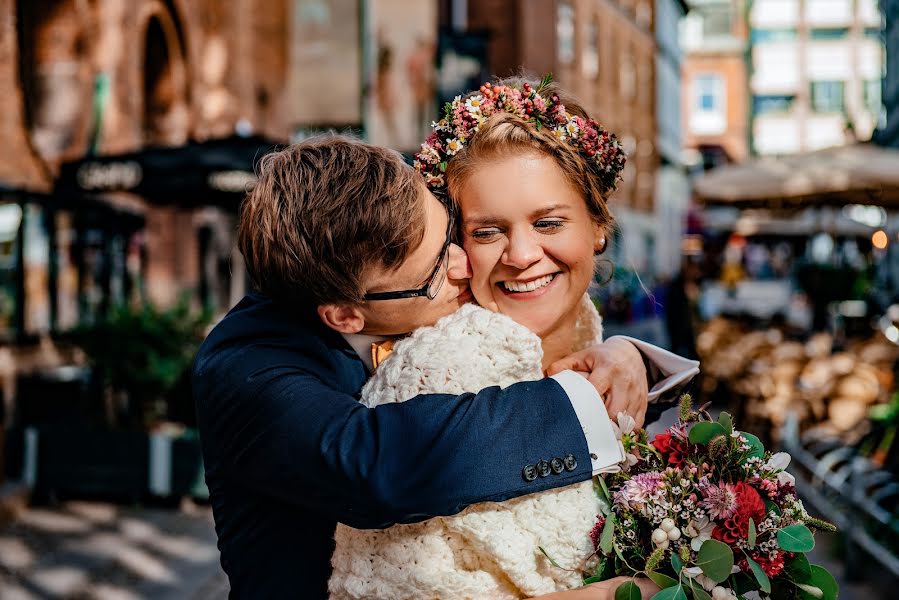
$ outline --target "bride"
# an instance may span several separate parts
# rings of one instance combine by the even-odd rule
[[[449,195],[460,215],[459,236],[472,264],[471,290],[476,302],[401,340],[362,391],[362,400],[368,407],[402,400],[423,392],[456,394],[541,377],[552,362],[602,340],[602,321],[586,292],[594,276],[595,256],[604,250],[613,219],[605,203],[625,163],[620,144],[548,81],[535,88],[522,81],[488,84],[453,103],[417,156],[416,165],[436,195]],[[502,502],[476,504],[459,514],[380,530],[360,530],[338,525],[329,589],[332,598],[523,598],[580,587],[582,573],[596,561],[590,535],[600,509],[591,481]],[[545,476],[565,466],[559,457],[535,457],[535,476]],[[605,592],[611,599],[617,582],[608,582],[589,597]]]

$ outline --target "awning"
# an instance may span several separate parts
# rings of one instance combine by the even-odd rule
[[[694,181],[694,190],[698,201],[707,204],[731,205],[741,207],[799,207],[825,204],[840,205],[847,203],[899,207],[899,151],[865,143],[775,158],[762,158],[714,169]]]
[[[200,142],[191,142],[183,146],[150,148],[132,153],[110,156],[91,157],[62,165],[55,189],[55,196],[101,195],[112,192],[126,192],[138,195],[150,202],[183,206],[217,206],[235,211],[247,191],[256,183],[255,170],[261,157],[276,148],[276,143],[259,137],[236,137]]]

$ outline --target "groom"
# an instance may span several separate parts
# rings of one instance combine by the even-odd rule
[[[611,429],[598,393],[606,396],[611,415],[622,409],[642,418],[648,394],[643,358],[631,342],[614,338],[571,359],[570,366],[590,373],[590,381],[568,370],[549,378],[457,396],[427,395],[369,410],[356,400],[373,367],[371,339],[403,334],[436,321],[468,301],[469,266],[463,251],[452,242],[449,213],[396,153],[337,136],[310,140],[265,157],[257,184],[242,208],[239,244],[258,292],[248,295],[214,328],[201,348],[194,367],[194,387],[208,483],[224,570],[228,573],[234,598],[325,598],[334,529],[337,521],[359,528],[374,528],[456,513],[471,503],[501,500],[583,481],[621,458],[607,447]],[[662,374],[678,385],[697,371],[693,362],[662,354]]]

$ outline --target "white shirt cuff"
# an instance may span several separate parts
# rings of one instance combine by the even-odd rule
[[[648,371],[647,375],[650,386],[648,399],[650,403],[663,399],[676,400],[678,391],[683,387],[699,373],[699,361],[688,359],[656,346],[628,336],[614,336],[608,339],[618,338],[626,340],[635,346],[648,364]]]
[[[624,458],[622,449],[615,436],[609,416],[601,397],[594,387],[587,379],[571,370],[565,370],[551,377],[563,388],[570,401],[582,428],[590,455],[593,475],[619,471],[619,464]]]

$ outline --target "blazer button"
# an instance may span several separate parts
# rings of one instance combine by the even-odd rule
[[[577,460],[573,454],[567,454],[564,459],[564,466],[566,470],[570,472],[575,470],[577,467]]]
[[[525,481],[530,482],[534,481],[537,477],[537,472],[534,465],[527,464],[524,468],[522,472],[522,476]]]
[[[544,459],[542,459],[537,463],[536,468],[537,472],[541,477],[545,477],[549,475],[551,471],[550,463]]]
[[[564,464],[561,458],[555,457],[550,462],[550,466],[554,474],[559,474],[563,472],[564,468]]]

